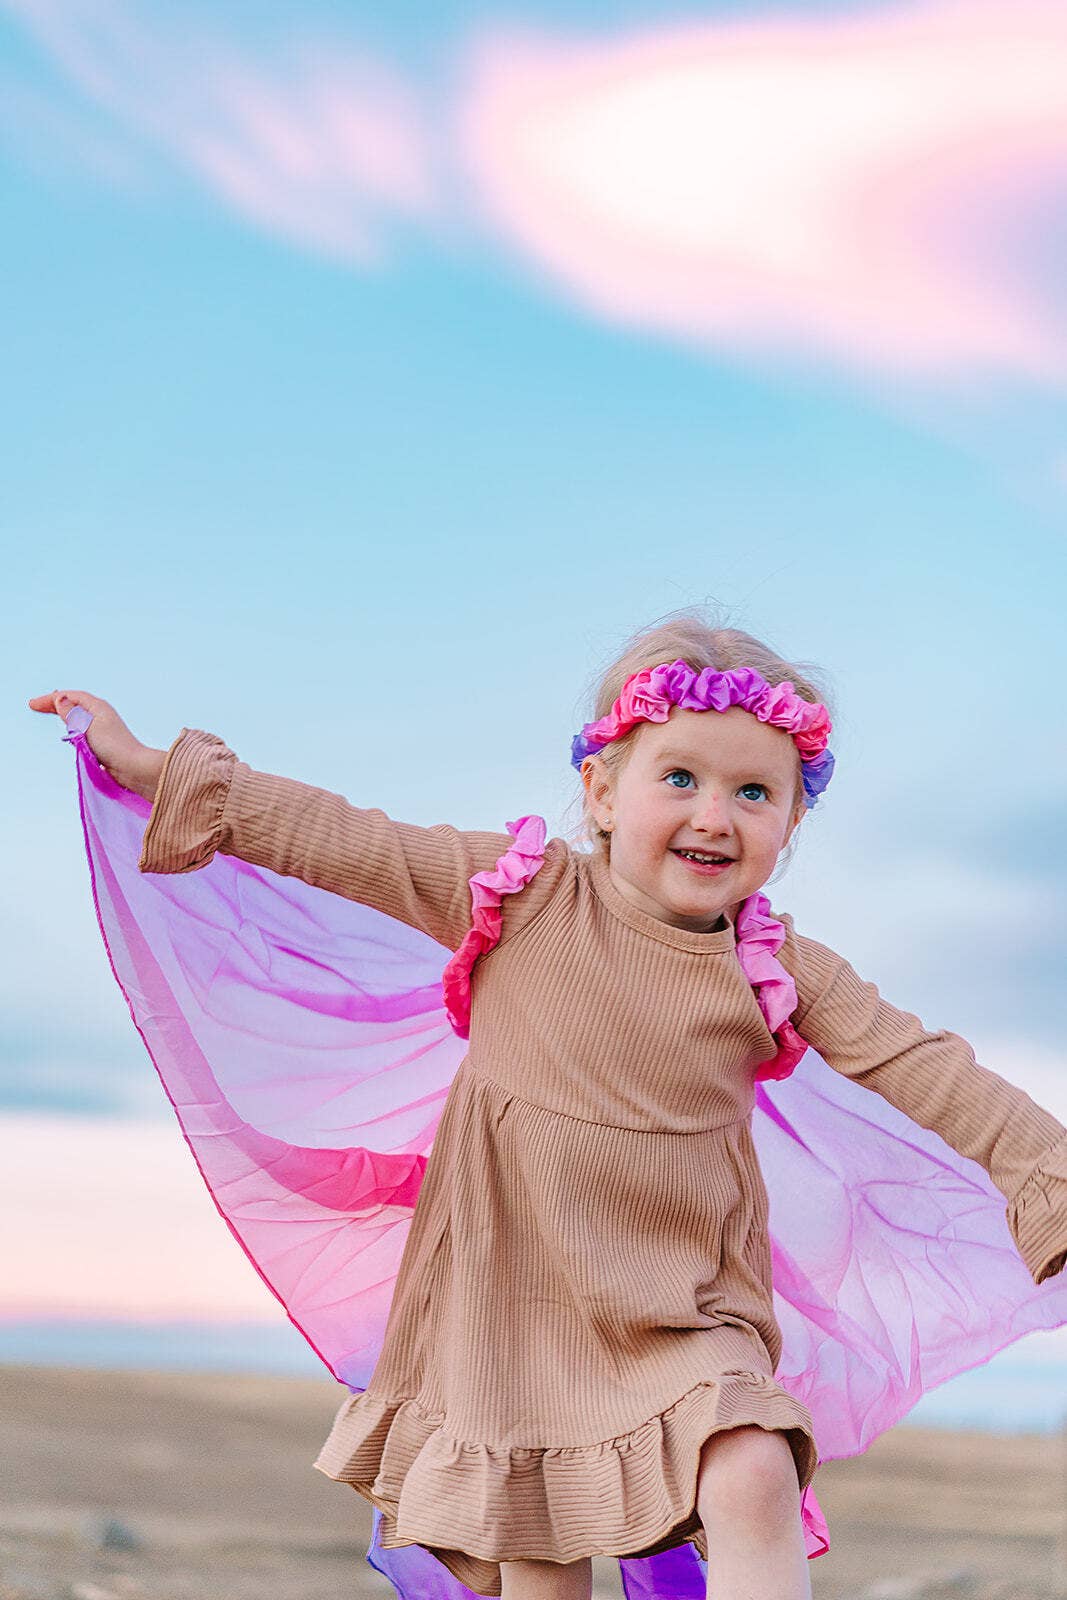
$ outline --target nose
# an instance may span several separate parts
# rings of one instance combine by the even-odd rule
[[[727,796],[707,787],[701,795],[699,804],[695,806],[691,814],[690,823],[694,830],[716,835],[732,832]]]

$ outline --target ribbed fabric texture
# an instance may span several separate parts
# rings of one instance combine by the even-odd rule
[[[736,955],[733,925],[708,934],[679,930],[635,908],[616,888],[606,862],[550,839],[537,876],[503,904],[502,940],[474,967],[470,1048],[449,1091],[400,1268],[381,1357],[366,1393],[346,1399],[315,1465],[381,1507],[383,1545],[424,1544],[476,1593],[500,1594],[500,1560],[642,1554],[690,1539],[707,1555],[694,1504],[700,1445],[716,1429],[750,1423],[785,1431],[804,1487],[818,1464],[810,1413],[773,1380],[783,1341],[773,1311],[766,1192],[752,1139],[753,1069],[776,1049]],[[509,834],[407,825],[308,784],[253,771],[212,734],[184,728],[167,755],[141,854],[142,872],[182,872],[202,866],[218,850],[374,906],[456,949],[471,925],[470,875],[491,867],[512,842]],[[1063,1266],[1062,1227],[1048,1191],[1067,1177],[1067,1130],[1019,1089],[977,1063],[967,1041],[890,1005],[840,955],[796,932],[789,914],[774,912],[787,930],[780,958],[798,983],[794,1025],[830,1066],[872,1089],[984,1167],[1008,1200],[1007,1219],[1035,1282]]]

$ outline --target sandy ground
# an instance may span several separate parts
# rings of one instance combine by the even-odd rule
[[[323,1477],[311,1465],[343,1392],[329,1380],[119,1372],[0,1366],[0,1600],[337,1600],[392,1600],[394,1590],[365,1562],[370,1510],[356,1493]],[[1067,1449],[1061,1436],[983,1434],[902,1427],[882,1437],[863,1458],[821,1466],[815,1483],[831,1529],[832,1551],[809,1564],[817,1600],[1067,1600]],[[620,1594],[615,1563],[596,1561],[597,1600]]]

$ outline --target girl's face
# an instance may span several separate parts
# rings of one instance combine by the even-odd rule
[[[632,904],[667,923],[691,931],[712,931],[725,910],[733,921],[742,901],[768,881],[783,847],[806,809],[795,801],[801,759],[790,734],[733,705],[725,712],[671,709],[666,723],[640,723],[633,733],[630,756],[614,783],[597,756],[587,757],[581,769],[589,804],[599,825],[611,831],[610,872],[616,887]],[[726,855],[729,863],[710,871],[684,858],[683,850]]]

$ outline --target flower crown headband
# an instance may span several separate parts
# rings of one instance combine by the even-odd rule
[[[572,741],[571,764],[579,770],[584,759],[630,731],[639,721],[666,722],[672,705],[691,710],[715,710],[721,712],[736,704],[762,721],[790,731],[801,757],[805,807],[810,809],[829,783],[834,767],[834,757],[826,746],[832,725],[827,709],[821,702],[809,702],[798,696],[790,679],[772,686],[754,669],[745,667],[721,671],[709,668],[696,671],[681,659],[630,674],[607,716],[586,724]]]

